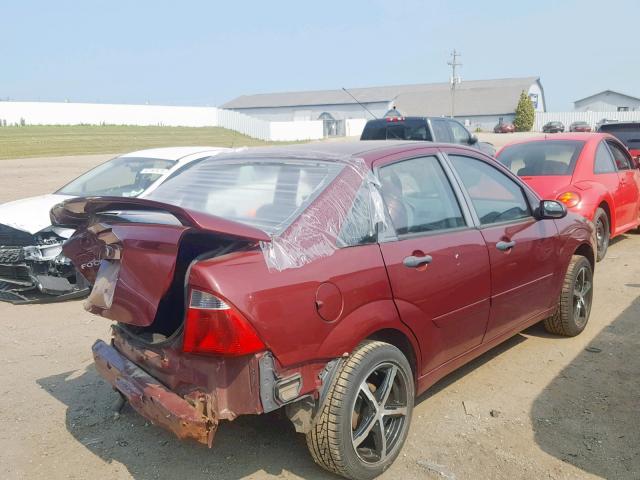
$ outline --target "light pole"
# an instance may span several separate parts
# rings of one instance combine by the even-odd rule
[[[450,79],[451,89],[451,113],[450,117],[453,118],[455,115],[455,95],[456,85],[460,83],[461,81],[459,76],[456,76],[456,67],[463,65],[457,62],[457,57],[462,55],[454,49],[451,55],[452,61],[448,61],[448,65],[452,67],[452,74]]]

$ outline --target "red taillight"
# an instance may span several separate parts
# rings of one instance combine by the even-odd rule
[[[404,121],[405,119],[405,117],[386,117],[386,122],[397,122]]]
[[[190,293],[190,299],[185,321],[183,345],[183,351],[191,353],[236,356],[252,353],[265,349],[265,346],[250,323],[240,312],[223,300],[208,292],[192,289]]]
[[[565,192],[558,196],[556,199],[563,203],[566,207],[570,208],[574,207],[579,204],[581,200],[580,196],[576,193],[572,192]]]

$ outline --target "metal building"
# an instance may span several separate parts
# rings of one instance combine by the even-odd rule
[[[371,119],[370,114],[343,90],[310,91],[271,93],[240,96],[224,104],[222,108],[236,111],[268,121],[323,120],[328,134],[344,135],[344,120],[349,119]],[[546,111],[544,91],[538,77],[464,81],[456,86],[454,115],[471,129],[491,130],[501,118],[506,121],[512,121],[521,92],[525,91],[532,100],[537,111]],[[389,110],[395,107],[404,116],[449,116],[451,112],[450,83],[434,83],[348,89],[352,95],[377,117],[382,117]]]

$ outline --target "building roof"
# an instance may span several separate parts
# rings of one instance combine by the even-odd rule
[[[523,78],[464,81],[456,87],[456,116],[511,113],[515,110],[521,91],[527,91],[533,83],[539,82],[539,77],[525,77]],[[451,107],[449,91],[450,83],[433,83],[431,84],[421,84],[355,88],[348,90],[362,103],[394,102],[403,115],[449,115]],[[235,109],[324,105],[355,104],[355,100],[342,90],[321,90],[317,91],[287,92],[240,96],[222,105],[222,108]]]
[[[577,103],[596,97],[601,95],[614,94],[630,98],[631,99],[638,101],[640,101],[640,98],[616,91],[608,89],[588,96],[574,101],[574,104]]]

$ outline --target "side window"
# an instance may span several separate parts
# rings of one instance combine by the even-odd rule
[[[609,150],[606,146],[604,142],[600,142],[596,150],[594,162],[594,174],[616,173],[616,169],[612,155]]]
[[[632,168],[630,160],[628,156],[618,145],[613,142],[607,141],[607,145],[608,145],[613,155],[618,170],[627,170]]]
[[[432,156],[401,161],[384,167],[379,170],[379,176],[382,188],[382,194],[392,222],[398,235],[435,231],[466,226],[459,204],[449,181],[437,158]]]
[[[363,184],[357,194],[346,218],[341,227],[337,240],[338,247],[343,247],[359,245],[376,242],[376,230],[372,220],[371,196],[368,184]]]
[[[480,160],[464,156],[448,155],[461,179],[470,197],[482,225],[515,220],[532,216],[524,191],[517,183],[497,169]]]
[[[469,144],[469,138],[470,140],[469,132],[461,124],[457,122],[452,120],[447,120],[452,132],[453,142],[460,144]]]
[[[446,120],[440,119],[432,119],[431,123],[433,131],[434,141],[439,142],[449,143],[453,141],[451,136],[450,131],[447,125]]]

